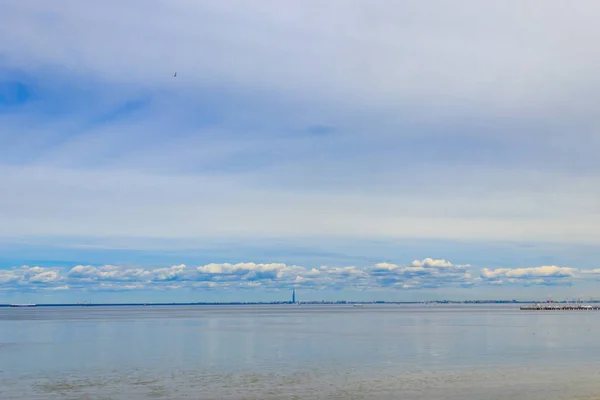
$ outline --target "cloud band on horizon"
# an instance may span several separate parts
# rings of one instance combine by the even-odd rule
[[[10,270],[0,270],[0,290],[92,290],[96,291],[111,290],[170,290],[182,288],[231,290],[237,289],[267,290],[300,288],[310,290],[349,290],[371,291],[395,289],[408,290],[467,287],[475,285],[570,285],[576,279],[597,279],[597,270],[580,270],[573,268],[550,266],[526,268],[481,269],[478,277],[472,275],[473,269],[470,265],[455,265],[448,261],[428,258],[422,260],[416,260],[406,266],[389,263],[380,263],[367,267],[348,266],[340,267],[322,266],[315,268],[277,263],[213,263],[195,267],[189,267],[183,264],[160,268],[128,267],[112,265],[77,265],[71,268],[57,267],[17,267]]]

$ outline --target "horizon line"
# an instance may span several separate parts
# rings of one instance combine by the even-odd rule
[[[521,300],[442,300],[420,301],[386,301],[382,300],[374,301],[329,300],[301,301],[292,302],[290,301],[273,301],[269,302],[265,301],[245,302],[241,301],[237,302],[156,302],[117,303],[20,303],[0,304],[1,308],[30,307],[77,307],[120,306],[203,306],[226,305],[290,305],[294,304],[317,305],[334,305],[357,304],[373,304],[377,305],[386,304],[487,304],[519,304],[542,303],[568,303],[572,302],[576,303],[582,301],[571,301],[567,300],[557,301]],[[600,303],[600,300],[590,300],[585,303]]]

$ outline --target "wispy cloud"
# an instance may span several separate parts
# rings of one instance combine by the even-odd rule
[[[433,8],[418,2],[386,3],[344,2],[283,4],[267,1],[226,6],[216,0],[197,3],[174,0],[149,7],[143,2],[103,2],[93,7],[75,2],[7,1],[0,4],[0,121],[0,185],[6,189],[0,201],[0,224],[20,236],[190,237],[244,235],[248,237],[323,234],[328,236],[516,239],[594,242],[600,237],[597,208],[600,183],[597,134],[595,71],[598,8],[591,4],[565,9],[557,2],[540,1],[534,9],[513,1],[490,7],[468,0],[451,6],[441,1]],[[572,34],[565,38],[555,26],[568,26]]]

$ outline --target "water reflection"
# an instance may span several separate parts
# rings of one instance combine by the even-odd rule
[[[565,370],[595,371],[600,354],[600,346],[596,339],[600,329],[599,313],[528,313],[509,306],[452,306],[431,308],[393,305],[356,308],[340,306],[182,307],[105,308],[101,307],[15,309],[0,309],[0,379],[5,383],[3,396],[33,391],[49,393],[76,392],[86,385],[107,392],[121,385],[121,393],[148,395],[140,386],[152,386],[156,396],[167,396],[173,385],[163,381],[167,376],[175,383],[178,374],[185,377],[180,391],[193,386],[190,382],[216,390],[208,377],[228,387],[243,384],[257,387],[257,393],[286,381],[290,385],[307,385],[317,393],[325,387],[355,383],[378,388],[383,392],[395,387],[404,379],[403,387],[417,387],[415,374],[429,374],[418,379],[446,376],[439,385],[463,385],[467,391],[469,383],[452,383],[451,371],[461,371],[468,376],[494,369],[509,371],[493,380],[503,386],[515,383],[508,378],[515,371],[538,371],[541,381],[556,388]],[[44,389],[39,381],[43,378],[52,384]]]

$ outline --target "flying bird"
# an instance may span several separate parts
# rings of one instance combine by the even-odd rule
[[[175,72],[173,77],[177,77],[177,72]]]

